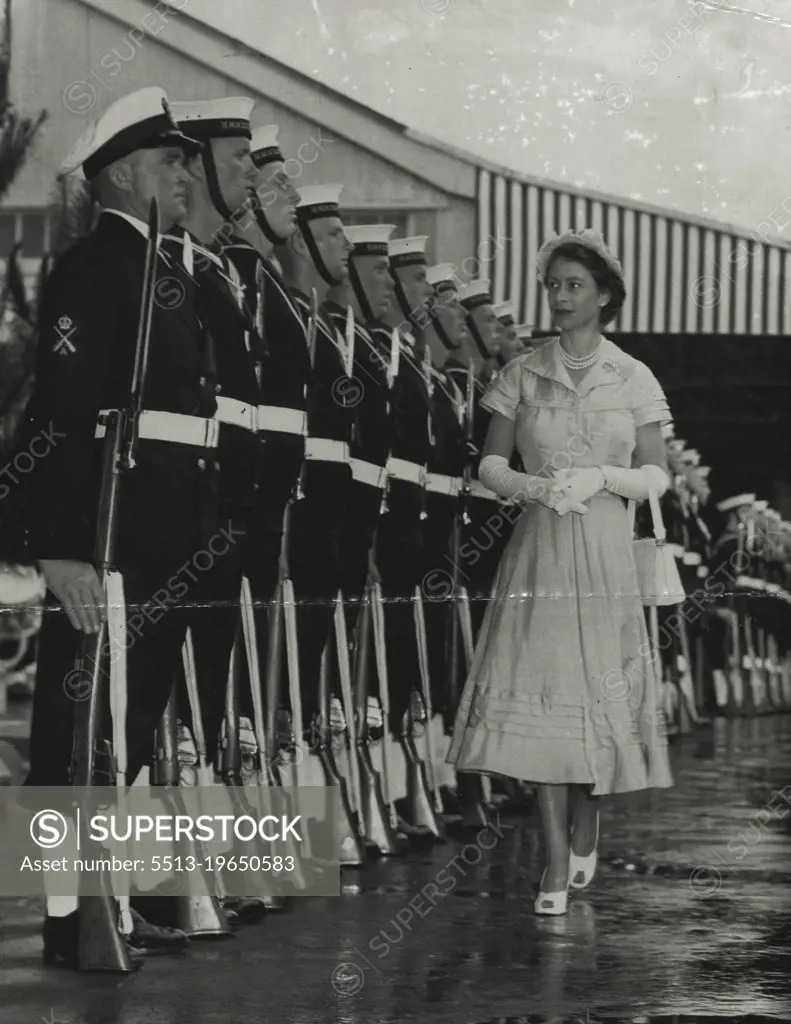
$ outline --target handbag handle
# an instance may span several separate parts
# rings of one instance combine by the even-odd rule
[[[656,492],[652,490],[648,495],[651,512],[654,537],[659,543],[664,543],[666,539],[666,531],[664,525],[661,509]],[[628,501],[628,510],[629,522],[632,535],[634,535],[635,524],[636,502],[633,498]]]

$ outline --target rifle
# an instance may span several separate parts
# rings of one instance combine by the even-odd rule
[[[75,677],[91,681],[88,698],[77,705],[72,756],[72,783],[86,792],[97,776],[97,755],[102,754],[106,762],[103,774],[117,786],[120,802],[125,801],[126,777],[126,664],[125,643],[121,659],[110,658],[109,692],[102,666],[111,638],[124,636],[126,628],[122,578],[115,568],[117,528],[122,477],[135,466],[139,419],[142,411],[152,320],[159,237],[159,208],[155,196],[150,202],[148,232],[132,382],[127,408],[111,411],[106,419],[94,560],[107,598],[107,619],[96,634],[83,635],[75,664]],[[79,969],[130,973],[134,968],[118,924],[127,935],[132,932],[129,879],[125,874],[118,877],[118,906],[109,873],[103,870],[96,877],[100,895],[87,896],[81,875],[79,897],[80,921]],[[114,754],[107,739],[101,739],[108,695],[113,720]],[[84,841],[89,854],[95,846],[86,835]],[[90,816],[86,812],[81,819],[86,822]],[[100,850],[94,851],[101,860]]]

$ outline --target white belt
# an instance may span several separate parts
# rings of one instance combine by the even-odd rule
[[[498,495],[487,489],[479,480],[475,479],[470,482],[470,487],[469,492],[471,497],[488,500],[501,501]]]
[[[376,488],[383,489],[386,485],[386,471],[384,467],[361,460],[353,458],[351,461],[352,475],[354,480]]]
[[[226,396],[219,396],[217,400],[217,411],[214,418],[219,422],[236,426],[255,433],[258,429],[257,416],[257,406]]]
[[[388,476],[398,480],[414,483],[419,486],[423,486],[425,479],[425,468],[415,463],[395,457],[390,457],[387,462],[386,471]]]
[[[683,565],[693,566],[702,564],[702,558],[698,552],[685,551],[682,558]]]
[[[428,492],[441,494],[453,497],[457,497],[461,493],[462,481],[460,478],[444,474],[430,472],[426,474],[426,481],[425,485]]]
[[[348,443],[336,440],[324,438],[306,438],[305,455],[307,461],[315,461],[339,463],[349,463],[350,459]]]
[[[307,418],[305,410],[281,407],[260,405],[257,410],[257,421],[258,429],[303,436],[307,436]]]
[[[780,595],[782,588],[778,584],[767,582],[764,588],[768,594]]]
[[[147,440],[157,440],[206,448],[216,448],[218,443],[218,425],[217,420],[157,410],[142,410],[138,419],[138,437]],[[101,410],[95,431],[95,438],[103,438],[106,433],[106,424],[100,420],[116,410]]]
[[[744,576],[740,576],[736,578],[736,586],[756,590],[763,589],[763,581],[761,580]]]

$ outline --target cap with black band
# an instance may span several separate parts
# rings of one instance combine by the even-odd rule
[[[349,276],[356,297],[363,315],[368,323],[376,319],[371,308],[369,300],[360,279],[355,260],[362,257],[388,257],[389,253],[388,241],[395,228],[393,224],[371,224],[369,225],[353,225],[345,226],[345,233],[353,248],[349,262]]]
[[[247,97],[228,97],[219,99],[204,101],[179,102],[172,105],[173,113],[180,129],[186,134],[201,144],[203,161],[206,172],[209,194],[216,209],[225,220],[230,221],[234,215],[223,197],[218,178],[216,165],[211,147],[211,139],[239,137],[250,140],[252,135],[249,117],[255,101]]]
[[[278,143],[279,125],[267,125],[257,128],[252,132],[251,145],[251,157],[257,169],[261,170],[269,164],[274,163],[285,163],[284,156]],[[261,204],[258,193],[255,189],[251,189],[251,198],[253,213],[257,223],[264,236],[274,245],[282,244],[287,239],[275,232],[271,226]]]
[[[492,300],[490,282],[486,279],[479,279],[470,282],[459,291],[459,298],[467,313],[467,326],[483,358],[488,360],[491,356],[484,343],[477,324],[471,314],[474,310],[486,305],[492,305]]]
[[[344,187],[339,184],[323,184],[325,185],[307,186],[298,190],[300,201],[296,211],[299,226],[316,268],[322,277],[331,286],[343,283],[331,275],[318,249],[310,223],[314,220],[325,218],[340,217],[340,198]]]

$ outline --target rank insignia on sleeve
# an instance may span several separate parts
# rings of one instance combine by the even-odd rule
[[[76,348],[70,339],[76,328],[70,317],[64,315],[58,319],[55,329],[58,335],[58,337],[52,349],[57,353],[63,355],[76,352]]]

